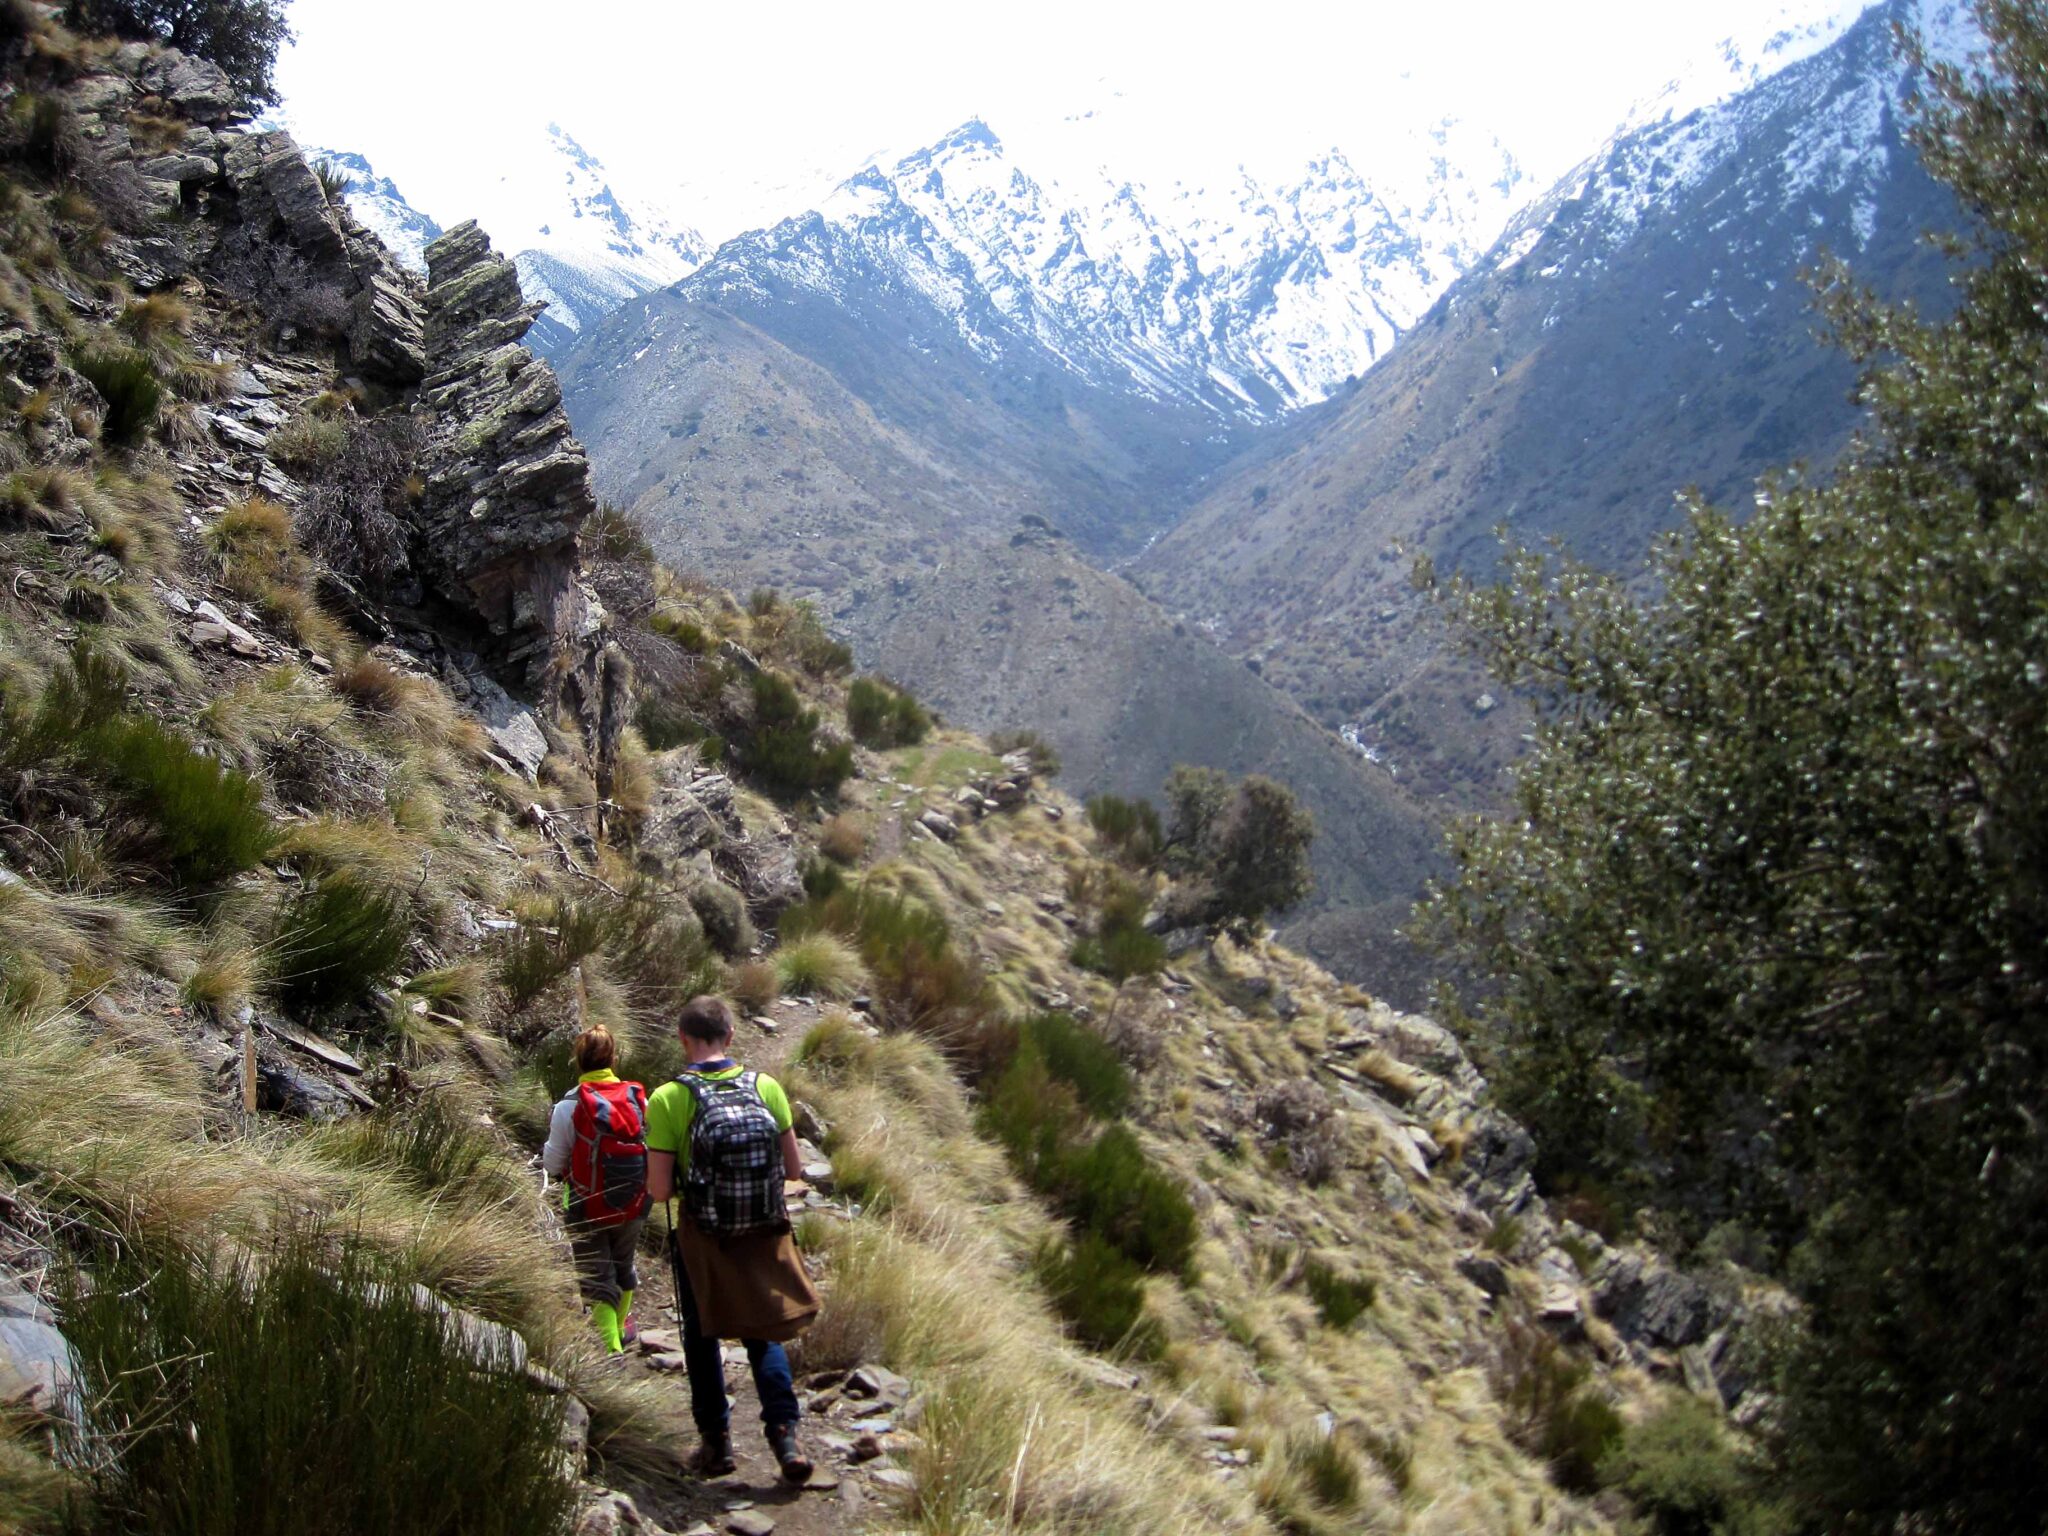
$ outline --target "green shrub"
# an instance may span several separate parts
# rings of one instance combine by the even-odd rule
[[[700,923],[705,937],[720,955],[730,957],[742,954],[753,948],[757,936],[739,891],[712,879],[694,887],[688,893],[688,901]]]
[[[925,739],[931,727],[930,716],[909,693],[873,676],[856,679],[847,691],[846,716],[849,730],[858,741],[875,749],[887,749],[913,745]]]
[[[497,1136],[478,1122],[474,1108],[448,1092],[429,1092],[413,1104],[340,1120],[313,1132],[308,1142],[318,1157],[341,1166],[374,1168],[390,1173],[421,1194],[452,1193],[477,1206],[521,1199],[527,1190]]]
[[[681,700],[666,690],[656,688],[648,690],[642,697],[635,714],[635,724],[648,748],[658,752],[681,746],[718,740]],[[716,760],[717,753],[711,753],[706,760]]]
[[[1516,1439],[1527,1451],[1546,1462],[1559,1486],[1581,1495],[1598,1491],[1601,1463],[1621,1441],[1626,1429],[1618,1413],[1600,1392],[1586,1364],[1572,1358],[1554,1338],[1533,1323],[1510,1318],[1493,1372],[1493,1383]]]
[[[268,445],[271,458],[302,476],[316,475],[338,461],[348,445],[348,426],[343,420],[309,411],[296,415],[274,431]]]
[[[410,934],[410,906],[402,895],[379,889],[355,875],[345,872],[323,876],[293,899],[280,914],[271,942],[272,970],[282,996],[310,1007],[329,1007],[352,1001],[391,974],[405,960]]]
[[[1180,1271],[1190,1259],[1198,1231],[1192,1204],[1176,1180],[1151,1164],[1131,1130],[1120,1123],[1104,1130],[1086,1150],[1065,1152],[1056,1160],[1052,1174],[1055,1198],[1073,1215],[1142,1266],[1159,1271]]]
[[[339,206],[355,186],[347,171],[325,158],[312,162],[312,169],[325,200],[330,205]]]
[[[1624,1494],[1660,1536],[1720,1536],[1724,1532],[1746,1536],[1788,1526],[1780,1513],[1760,1497],[1755,1477],[1716,1408],[1694,1397],[1681,1396],[1673,1398],[1615,1442],[1598,1465],[1600,1481]]]
[[[260,807],[261,789],[253,780],[196,750],[181,735],[153,720],[123,715],[87,731],[81,743],[88,769],[114,787],[127,806],[148,821],[147,840],[161,864],[185,885],[208,885],[252,867],[266,856],[275,843],[275,827]]]
[[[474,1536],[553,1536],[565,1527],[575,1496],[574,1473],[558,1450],[566,1398],[535,1389],[506,1341],[465,1333],[455,1318],[421,1302],[403,1276],[385,1273],[355,1244],[295,1235],[279,1239],[260,1258],[200,1248],[127,1249],[61,1284],[60,1316],[82,1372],[87,1423],[74,1463],[92,1498],[84,1529],[97,1536],[166,1532],[197,1536],[292,1532],[297,1536],[391,1536],[456,1529]]]
[[[696,655],[707,656],[719,650],[719,638],[706,630],[694,620],[665,612],[658,612],[650,621],[650,628]]]
[[[1089,1232],[1073,1243],[1046,1241],[1034,1255],[1033,1269],[1038,1281],[1080,1341],[1097,1350],[1153,1359],[1162,1351],[1165,1337],[1158,1321],[1145,1315],[1144,1271],[1101,1238]]]
[[[598,951],[604,940],[607,926],[605,911],[594,901],[559,900],[549,905],[498,942],[495,955],[498,977],[515,1009],[533,1000],[566,976],[571,969]]]
[[[1114,1119],[1127,1109],[1133,1092],[1129,1068],[1102,1037],[1064,1013],[1046,1013],[1029,1018],[1022,1027],[1019,1049],[1039,1052],[1053,1078],[1072,1086],[1083,1109],[1103,1119]]]
[[[979,968],[952,944],[950,930],[942,915],[908,898],[845,883],[842,876],[834,876],[832,890],[784,913],[779,928],[786,939],[817,931],[831,931],[854,942],[868,968],[878,1009],[890,1024],[956,1039],[975,1024],[987,990]]]
[[[1086,814],[1090,825],[1124,862],[1139,868],[1150,868],[1158,863],[1164,844],[1164,832],[1157,810],[1144,799],[1127,799],[1111,794],[1099,794],[1086,801]]]
[[[1165,941],[1146,927],[1148,904],[1146,893],[1130,882],[1117,879],[1102,898],[1093,930],[1076,943],[1069,957],[1074,964],[1121,982],[1136,976],[1155,975],[1165,968],[1167,956]]]
[[[812,792],[830,793],[853,772],[852,746],[847,742],[821,743],[818,737],[819,718],[816,712],[804,707],[792,683],[779,674],[764,669],[752,675],[753,717],[741,751],[743,766],[772,793],[787,797]]]
[[[1372,1306],[1376,1298],[1376,1286],[1371,1279],[1341,1276],[1328,1262],[1319,1258],[1310,1258],[1303,1268],[1303,1285],[1327,1326],[1339,1330],[1348,1328]]]
[[[147,354],[133,349],[108,347],[87,349],[71,359],[78,373],[87,379],[108,405],[101,427],[103,437],[114,445],[127,446],[138,442],[157,421],[165,394],[153,363]]]

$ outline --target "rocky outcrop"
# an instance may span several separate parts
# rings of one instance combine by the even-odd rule
[[[577,531],[595,509],[584,452],[572,435],[552,370],[518,344],[542,307],[524,301],[513,264],[495,253],[478,225],[467,221],[429,246],[424,338],[429,370],[420,396],[432,420],[424,461],[426,487],[419,515],[423,547],[441,595],[459,601],[483,621],[505,662],[542,668],[558,652],[595,634],[600,610],[580,582]]]

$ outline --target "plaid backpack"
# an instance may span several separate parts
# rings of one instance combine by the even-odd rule
[[[643,1216],[649,1203],[646,1187],[647,1156],[645,1144],[646,1096],[639,1082],[580,1084],[573,1119],[575,1137],[570,1161],[570,1182],[585,1222],[598,1226],[616,1226]]]
[[[718,1238],[789,1230],[783,1183],[782,1134],[757,1089],[758,1074],[750,1070],[730,1079],[712,1080],[687,1071],[677,1078],[695,1100],[688,1164],[682,1189],[683,1207],[701,1231]]]

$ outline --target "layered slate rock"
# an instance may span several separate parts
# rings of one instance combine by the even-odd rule
[[[513,264],[493,251],[487,236],[470,220],[429,245],[424,340],[429,370],[420,395],[431,416],[420,518],[421,541],[436,588],[483,620],[502,662],[538,668],[597,632],[599,612],[581,582],[576,533],[595,508],[585,453],[572,434],[553,371],[518,343],[544,306],[525,302]]]

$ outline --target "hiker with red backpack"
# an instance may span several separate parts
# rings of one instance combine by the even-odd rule
[[[791,1237],[783,1180],[799,1178],[802,1168],[789,1100],[776,1080],[743,1067],[732,1058],[733,1015],[722,999],[703,995],[685,1005],[677,1026],[687,1065],[675,1081],[659,1086],[648,1101],[648,1188],[657,1202],[680,1196],[681,1213],[672,1216],[670,1255],[695,1420],[702,1442],[690,1464],[700,1475],[717,1477],[735,1470],[720,1339],[737,1337],[746,1348],[768,1442],[786,1482],[808,1482],[814,1467],[798,1439],[799,1407],[784,1344],[808,1324],[820,1305]]]
[[[642,1084],[620,1080],[613,1071],[617,1049],[611,1033],[601,1025],[584,1030],[573,1043],[579,1081],[554,1107],[542,1159],[545,1172],[564,1181],[564,1210],[581,1289],[608,1353],[619,1354],[637,1333],[631,1314],[637,1285],[636,1246],[648,1210],[647,1095]]]

